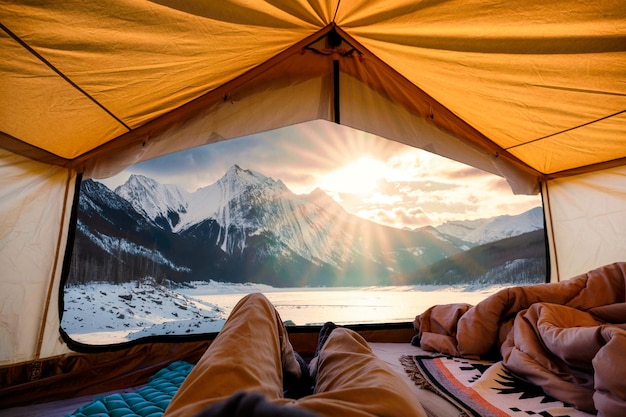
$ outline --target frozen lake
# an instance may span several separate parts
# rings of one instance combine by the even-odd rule
[[[431,306],[437,304],[462,303],[476,304],[502,287],[494,287],[478,289],[472,291],[462,287],[456,288],[437,286],[375,287],[351,288],[254,288],[248,291],[243,287],[241,292],[223,294],[221,289],[208,286],[202,286],[192,290],[178,290],[183,294],[221,307],[227,315],[241,298],[248,292],[262,292],[275,306],[284,321],[290,320],[297,325],[323,324],[326,320],[342,324],[351,324],[385,322],[402,322],[413,321],[416,316]]]

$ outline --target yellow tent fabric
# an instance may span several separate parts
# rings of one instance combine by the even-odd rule
[[[328,69],[300,73],[301,80],[288,80],[296,72],[339,57],[343,50],[303,52],[300,64],[293,66],[294,59],[283,61],[278,57],[295,45],[306,46],[334,25],[366,63],[350,74],[380,93],[388,94],[389,86],[402,87],[399,79],[421,92],[411,105],[403,104],[412,114],[434,112],[431,122],[454,136],[474,142],[491,153],[524,165],[535,175],[556,174],[609,162],[620,165],[626,156],[625,130],[626,112],[626,9],[620,0],[601,2],[479,1],[291,0],[266,2],[256,1],[168,1],[119,0],[102,3],[77,0],[63,3],[48,1],[2,2],[0,6],[2,63],[0,69],[0,146],[34,158],[84,170],[83,161],[98,157],[89,153],[104,145],[119,149],[122,139],[143,126],[146,133],[158,118],[213,92],[247,73],[251,80],[269,67],[288,75],[281,87],[328,75]],[[297,96],[300,106],[319,109],[320,91],[305,90]],[[457,118],[448,124],[439,122],[437,105]],[[305,117],[332,119],[332,115],[309,111]],[[233,133],[239,135],[269,127],[262,124]],[[371,62],[378,60],[392,70],[384,73]],[[284,114],[278,125],[293,123],[296,118]],[[248,81],[247,90],[263,87],[259,82]],[[277,87],[269,85],[264,93],[270,97]],[[178,113],[178,118],[189,119],[191,113]],[[206,130],[204,141],[213,133]]]

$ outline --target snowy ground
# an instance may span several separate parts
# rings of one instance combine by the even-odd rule
[[[65,301],[62,326],[69,335],[77,341],[92,344],[106,344],[122,342],[152,335],[199,333],[216,332],[221,328],[226,317],[224,311],[217,305],[188,297],[168,288],[151,283],[140,284],[128,283],[119,285],[92,283],[65,289]]]
[[[148,281],[142,284],[130,283],[119,285],[94,283],[65,289],[65,302],[62,326],[75,341],[91,344],[104,344],[117,343],[152,335],[207,333],[219,331],[235,304],[246,294],[254,292],[263,292],[276,307],[285,322],[296,325],[319,324],[330,321],[342,324],[412,321],[416,315],[433,305],[461,302],[476,304],[502,287],[483,287],[477,288],[438,286],[411,286],[347,288],[275,288],[265,285],[196,282],[185,288],[170,289]]]

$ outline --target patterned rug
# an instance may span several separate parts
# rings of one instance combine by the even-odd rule
[[[462,415],[479,417],[496,416],[531,416],[554,417],[592,417],[593,415],[578,410],[545,394],[542,389],[515,376],[500,362],[477,361],[454,357],[410,356],[402,356],[400,359],[407,373],[415,383],[423,388],[428,389],[445,398],[459,409]]]

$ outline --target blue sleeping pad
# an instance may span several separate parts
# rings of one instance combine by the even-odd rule
[[[96,398],[90,403],[78,409],[65,417],[161,417],[176,392],[193,367],[190,363],[183,361],[177,361],[162,369],[152,376],[147,384],[135,392],[102,396]]]

